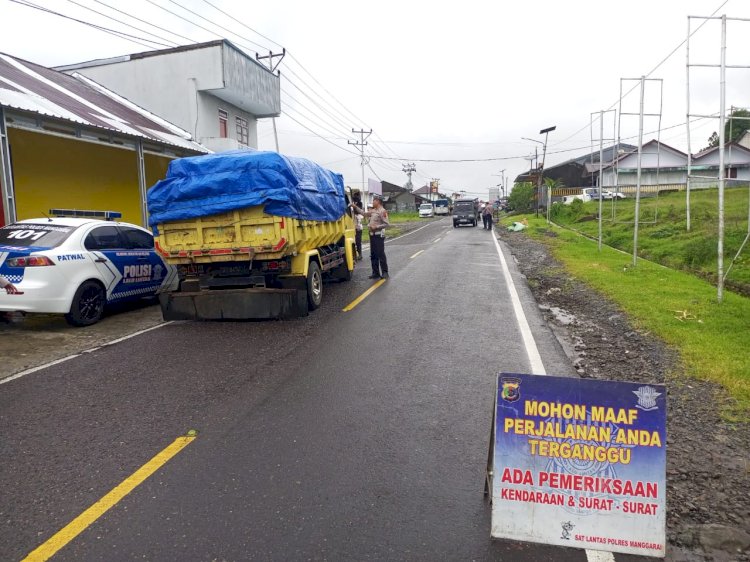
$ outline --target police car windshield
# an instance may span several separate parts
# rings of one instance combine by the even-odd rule
[[[16,223],[0,228],[0,245],[20,247],[29,247],[52,248],[58,246],[67,239],[76,227],[71,226],[48,224],[20,223]]]

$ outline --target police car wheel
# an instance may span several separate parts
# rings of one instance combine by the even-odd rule
[[[91,325],[99,321],[103,315],[106,298],[105,292],[103,288],[99,283],[90,280],[83,282],[76,292],[72,302],[71,309],[69,313],[65,315],[66,321],[73,326],[79,327]]]
[[[307,285],[307,290],[309,310],[313,310],[318,309],[322,301],[323,291],[322,273],[317,262],[311,261],[308,266]]]

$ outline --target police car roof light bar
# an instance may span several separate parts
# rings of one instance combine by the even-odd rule
[[[75,209],[50,209],[49,214],[56,217],[79,218],[96,218],[110,221],[113,220],[122,218],[122,213],[114,211],[81,210]]]

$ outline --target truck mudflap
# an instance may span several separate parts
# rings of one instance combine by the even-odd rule
[[[308,315],[307,295],[305,291],[291,288],[277,289],[255,288],[235,289],[186,291],[162,293],[159,297],[164,320],[238,320],[261,319],[290,319]]]

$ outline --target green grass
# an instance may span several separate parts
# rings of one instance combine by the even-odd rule
[[[609,297],[622,308],[639,328],[653,333],[679,352],[682,363],[681,372],[690,377],[716,382],[726,389],[735,402],[727,406],[724,413],[729,419],[744,420],[750,419],[750,299],[730,292],[725,292],[723,304],[717,303],[715,287],[702,279],[683,271],[674,270],[641,260],[636,267],[632,267],[632,257],[610,248],[598,252],[596,243],[572,232],[556,227],[548,227],[545,221],[528,215],[529,227],[525,232],[550,246],[554,254],[573,275]],[[546,236],[550,228],[557,236]],[[518,217],[504,220],[507,225]]]
[[[420,220],[418,212],[414,211],[403,211],[399,212],[393,211],[395,212],[389,212],[389,221],[391,224],[395,224],[407,222],[415,222]]]
[[[717,269],[718,217],[718,194],[716,189],[695,190],[691,194],[691,232],[686,231],[686,200],[685,193],[662,194],[659,198],[642,198],[639,216],[639,256],[676,269],[683,269],[715,282]],[[634,200],[630,198],[619,202],[605,201],[603,205],[603,242],[632,254],[633,242]],[[748,208],[748,188],[726,189],[725,197],[725,271],[747,234]],[[553,206],[553,221],[591,236],[598,237],[598,202],[592,202],[584,204],[578,214],[569,206],[557,205]],[[746,246],[727,277],[728,286],[746,294],[750,294],[750,247]]]
[[[399,226],[408,223],[424,221],[426,222],[431,219],[421,219],[416,211],[407,211],[397,212],[389,212],[389,221],[392,226],[388,227],[386,230],[387,237],[392,238],[401,235],[405,229]],[[363,233],[363,241],[369,241],[369,234],[366,223]]]

